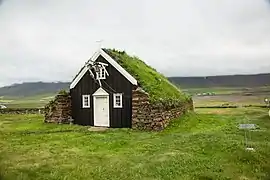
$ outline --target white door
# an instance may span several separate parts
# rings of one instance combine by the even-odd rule
[[[94,126],[102,126],[109,127],[109,96],[94,96]]]

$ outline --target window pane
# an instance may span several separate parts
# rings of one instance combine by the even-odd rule
[[[88,97],[86,95],[84,98],[84,102],[85,106],[88,106]]]
[[[115,100],[114,98],[115,106],[117,107],[121,107],[122,105],[121,99],[122,101],[121,95],[116,95],[114,96]]]
[[[88,95],[84,95],[82,101],[83,99],[83,106],[85,107],[89,107],[90,105],[90,97]]]
[[[97,79],[105,79],[106,75],[105,73],[105,69],[103,68],[102,68],[98,71],[100,72],[95,73],[97,74]]]

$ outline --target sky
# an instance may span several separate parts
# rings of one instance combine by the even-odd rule
[[[102,47],[124,50],[131,55],[137,56],[166,76],[205,76],[231,74],[266,73],[270,71],[270,3],[266,0],[161,0],[138,0],[134,1],[120,0],[23,0],[2,0],[0,7],[0,86],[23,82],[44,81],[71,81],[80,69],[99,47],[98,40],[102,40]]]

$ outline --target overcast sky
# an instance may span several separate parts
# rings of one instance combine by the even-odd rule
[[[139,0],[133,1],[119,0],[3,0],[0,6],[0,86],[27,81],[70,81],[98,47],[97,40],[104,39],[102,46],[126,50],[129,54],[138,56],[159,71],[168,76],[185,76],[256,73],[270,72],[270,4],[265,0]]]

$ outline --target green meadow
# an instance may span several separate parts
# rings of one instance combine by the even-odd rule
[[[5,105],[9,108],[43,108],[49,101],[53,99],[56,94],[39,94],[41,95],[27,96],[22,96],[24,97],[16,96],[8,96],[0,97],[0,104],[4,104]]]
[[[187,114],[171,123],[166,130],[159,132],[146,132],[127,129],[109,129],[103,132],[90,132],[87,127],[72,125],[66,125],[44,124],[42,115],[0,115],[0,180],[10,180],[23,179],[27,180],[52,179],[58,180],[63,179],[67,180],[84,179],[156,179],[160,180],[181,179],[217,180],[221,179],[244,180],[270,179],[270,120],[267,109],[245,108],[238,108],[234,109],[196,109],[194,113]],[[240,123],[255,123],[259,128],[251,133],[251,145],[256,151],[246,151],[244,141],[244,131],[237,128]]]

